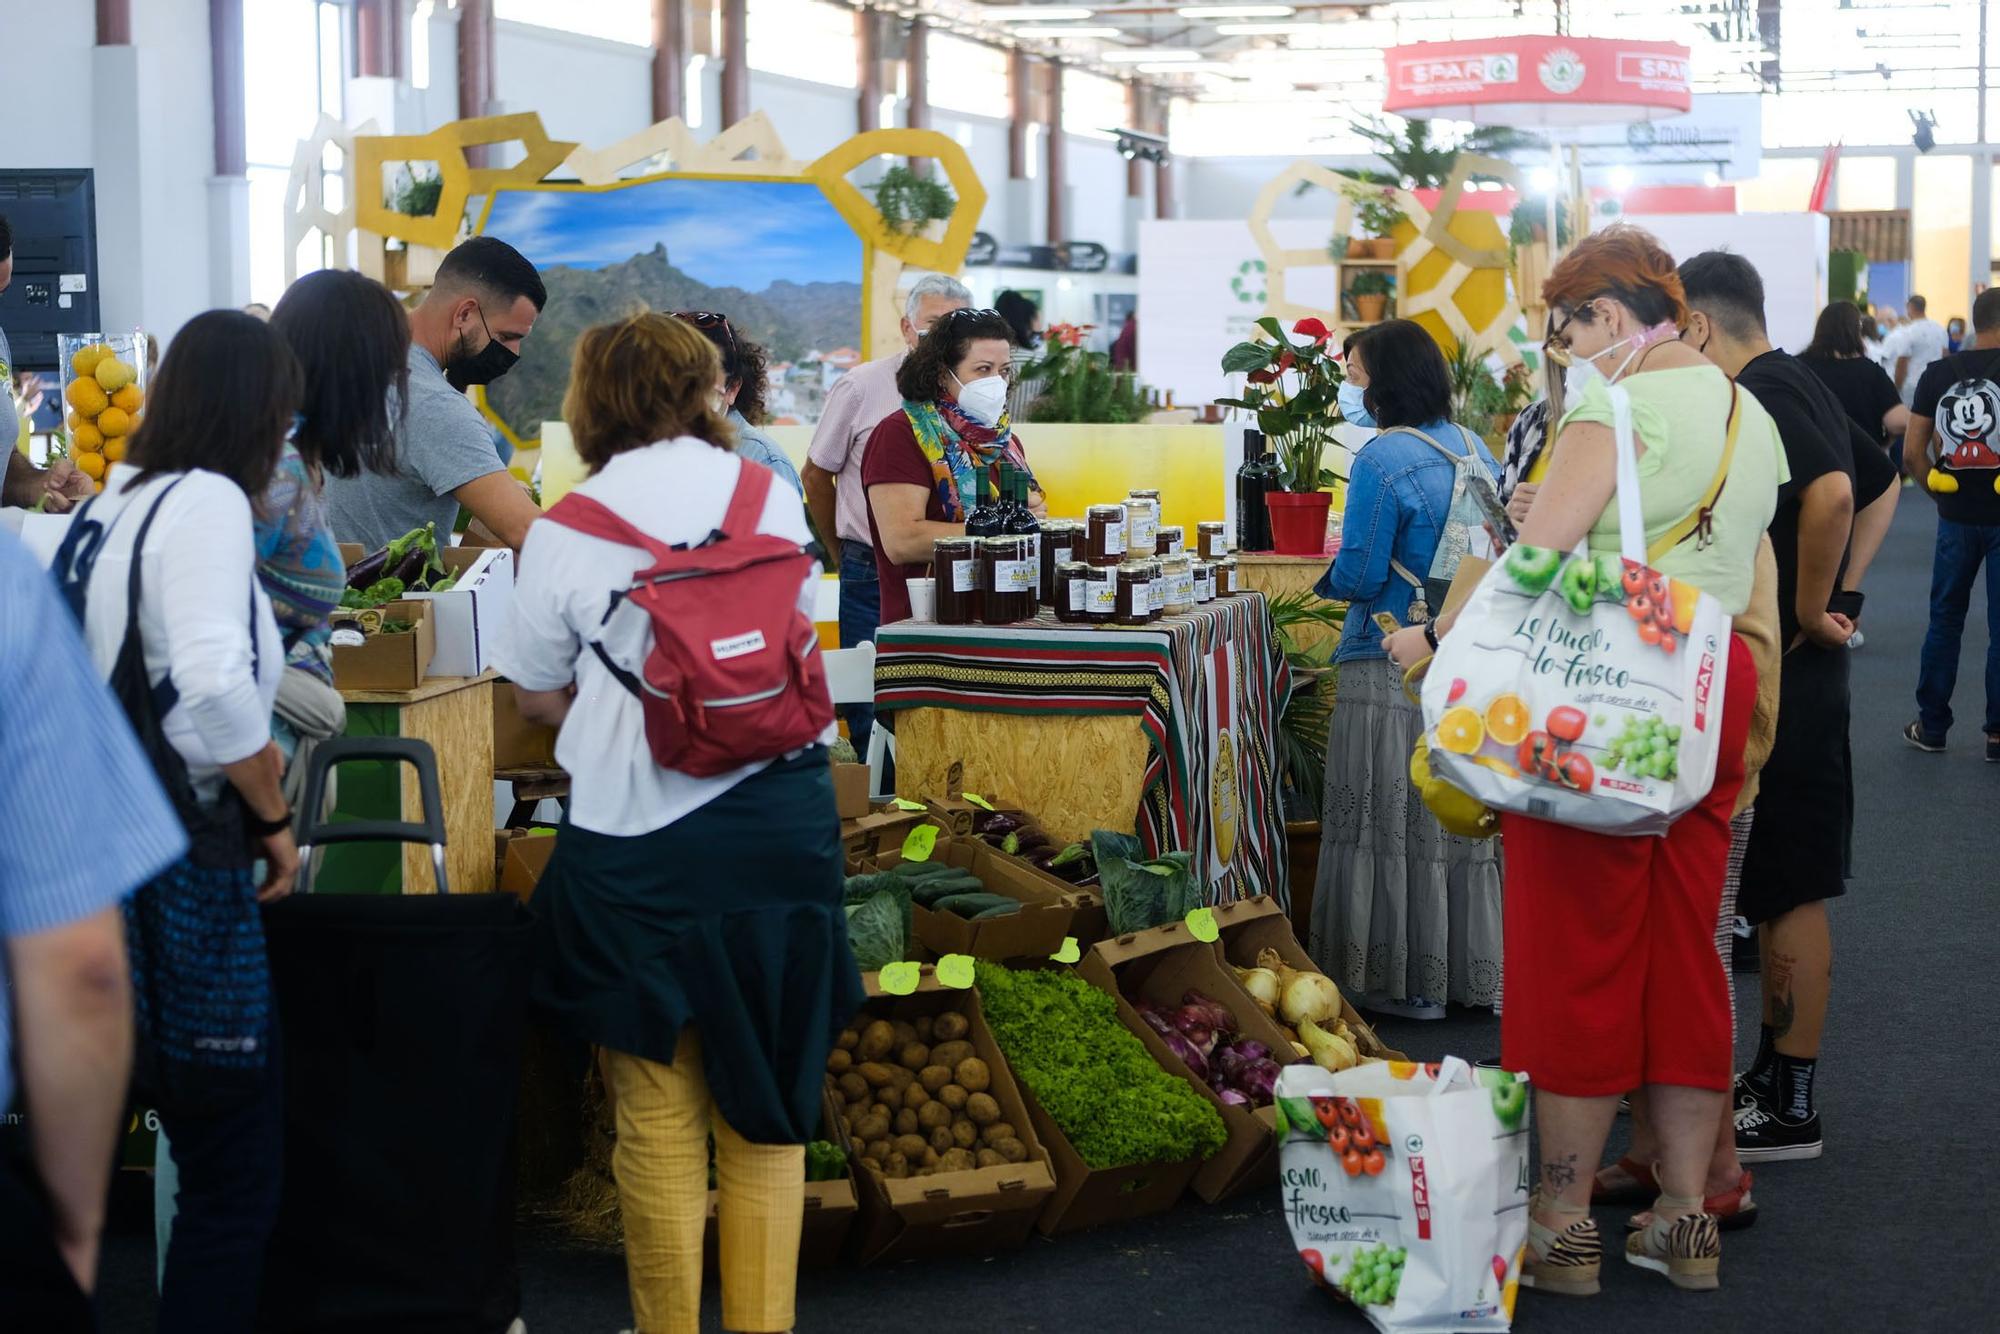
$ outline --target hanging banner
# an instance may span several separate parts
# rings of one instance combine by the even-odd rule
[[[1385,49],[1387,92],[1384,109],[1405,116],[1453,119],[1530,128],[1678,115],[1689,111],[1692,96],[1688,47],[1676,43],[1532,34],[1461,41],[1419,43]]]

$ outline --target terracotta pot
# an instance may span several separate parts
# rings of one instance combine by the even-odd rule
[[[1383,294],[1362,294],[1356,293],[1353,298],[1358,316],[1363,322],[1373,322],[1382,320],[1385,316],[1388,297]]]
[[[1375,259],[1394,259],[1398,252],[1398,242],[1392,237],[1376,237],[1367,242],[1368,256]]]
[[[1274,549],[1279,555],[1321,555],[1326,547],[1326,525],[1332,495],[1323,491],[1300,492],[1271,492],[1264,497],[1271,517]]]

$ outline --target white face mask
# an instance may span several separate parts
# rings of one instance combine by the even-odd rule
[[[961,380],[954,373],[953,378],[959,382],[958,405],[969,415],[987,427],[997,427],[1005,411],[1008,394],[1008,384],[1004,377],[996,375],[984,377],[968,383]]]
[[[1595,366],[1596,361],[1635,339],[1636,335],[1628,335],[1591,356],[1575,361],[1565,370],[1564,381],[1565,402],[1578,403],[1584,390],[1594,380],[1603,379],[1608,383],[1615,383],[1644,347],[1634,347],[1619,364],[1616,370],[1607,376]]]

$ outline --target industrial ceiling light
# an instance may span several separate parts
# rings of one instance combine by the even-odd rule
[[[1109,63],[1127,63],[1131,64],[1199,61],[1201,54],[1191,49],[1137,48],[1105,52],[1100,58]]]
[[[1086,19],[1092,16],[1094,12],[1091,8],[1024,5],[1020,6],[992,7],[984,8],[977,15],[983,19],[991,19],[1006,22],[1051,22]]]
[[[1166,161],[1168,154],[1168,141],[1164,137],[1134,129],[1124,128],[1111,131],[1115,137],[1118,151],[1125,160],[1130,161],[1137,159],[1156,163]]]
[[[1072,26],[1064,25],[1042,26],[1028,25],[1009,29],[1012,35],[1020,37],[1033,37],[1079,39],[1107,39],[1119,36],[1122,30],[1109,26]]]
[[[1263,35],[1277,35],[1322,32],[1326,31],[1325,25],[1316,22],[1299,21],[1295,22],[1228,22],[1215,24],[1215,31],[1218,35],[1251,37]]]
[[[1283,5],[1232,4],[1213,4],[1182,7],[1175,10],[1179,17],[1193,19],[1281,18],[1290,16],[1296,12],[1295,7]]]
[[[1920,112],[1912,110],[1908,113],[1916,128],[1912,135],[1912,141],[1920,153],[1928,153],[1934,148],[1936,143],[1934,131],[1937,122],[1934,112]]]

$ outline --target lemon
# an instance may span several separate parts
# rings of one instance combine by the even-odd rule
[[[134,381],[119,389],[111,395],[111,404],[129,414],[137,412],[144,402],[143,392]]]
[[[128,413],[121,409],[107,406],[96,419],[96,426],[105,438],[127,435],[131,427],[131,420]]]
[[[114,357],[107,357],[98,362],[93,372],[94,377],[107,394],[115,392],[134,382],[137,373],[131,365]]]
[[[80,377],[92,375],[98,363],[104,359],[113,355],[112,348],[100,343],[87,345],[76,350],[71,356],[71,367],[74,374]]]
[[[79,453],[74,456],[73,461],[78,470],[95,480],[103,479],[106,469],[106,461],[102,454],[94,453]]]
[[[106,409],[109,403],[109,396],[94,378],[86,376],[72,380],[65,391],[65,398],[72,407],[85,418],[93,418]]]
[[[70,411],[65,418],[68,429],[72,434],[85,424],[84,418],[75,411]]]
[[[95,425],[84,423],[73,430],[70,438],[73,449],[79,452],[101,452],[107,440]]]
[[[123,461],[126,456],[129,437],[120,436],[105,440],[102,452],[107,463],[115,463]]]

